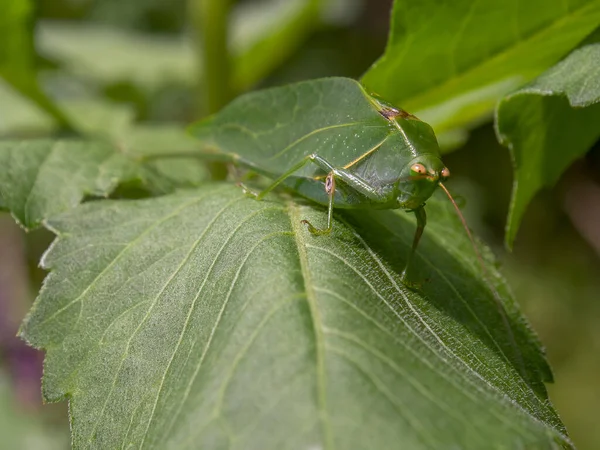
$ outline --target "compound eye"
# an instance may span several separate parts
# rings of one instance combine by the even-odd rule
[[[411,171],[420,175],[424,175],[427,173],[426,169],[422,164],[416,163],[411,166]]]
[[[450,176],[450,172],[448,168],[444,167],[440,173],[441,177],[444,178],[444,179],[449,177]]]

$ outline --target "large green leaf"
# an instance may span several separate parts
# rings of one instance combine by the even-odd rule
[[[47,350],[43,388],[47,401],[69,399],[74,448],[239,448],[243,449],[322,448],[552,448],[570,444],[540,382],[547,368],[536,343],[500,279],[494,275],[496,289],[503,294],[510,330],[466,249],[469,244],[446,203],[430,202],[431,224],[417,258],[418,271],[428,279],[418,293],[405,288],[398,277],[415,227],[411,217],[405,213],[347,214],[337,218],[332,236],[314,238],[299,222],[304,218],[323,223],[325,211],[290,198],[272,197],[262,202],[246,198],[234,185],[218,184],[157,199],[92,202],[47,222],[59,237],[41,262],[51,272],[21,332],[24,339]]]
[[[511,246],[528,203],[541,188],[553,186],[560,176],[573,161],[583,155],[600,137],[600,42],[595,42],[578,49],[561,62],[524,88],[506,97],[500,102],[496,114],[498,139],[509,147],[515,171],[512,197],[506,231],[506,243]]]
[[[69,126],[69,121],[59,108],[52,102],[40,88],[38,84],[35,62],[33,27],[33,2],[29,0],[3,0],[0,10],[0,74],[12,87],[32,100],[55,119],[61,126]]]
[[[463,127],[491,116],[494,105],[502,96],[535,77],[560,59],[600,24],[600,0],[539,0],[519,1],[491,0],[485,1],[461,0],[452,2],[436,0],[419,1],[395,0],[389,42],[385,53],[364,76],[363,81],[369,89],[398,104],[430,123],[438,133]]]
[[[455,447],[542,448],[571,445],[542,385],[552,376],[538,344],[488,257],[490,280],[486,283],[468,240],[448,202],[429,201],[429,224],[412,273],[423,286],[417,290],[406,289],[400,279],[415,228],[413,217],[402,212],[347,212],[336,217],[334,233],[315,238],[300,223],[301,218],[324,224],[324,209],[287,195],[274,195],[261,203],[243,196],[240,189],[228,184],[213,184],[157,198],[141,200],[98,200],[73,208],[85,194],[105,195],[117,182],[141,175],[138,161],[164,144],[151,129],[143,131],[119,126],[105,136],[112,144],[38,141],[23,143],[20,152],[11,141],[0,146],[0,203],[27,224],[41,221],[59,236],[41,263],[50,273],[20,333],[30,343],[47,351],[43,388],[46,401],[69,399],[74,447],[217,448],[389,448],[401,443],[406,448]],[[260,169],[263,155],[299,145],[329,146],[346,152],[372,148],[373,134],[392,130],[360,85],[351,79],[331,78],[247,95],[198,129],[216,153],[240,160],[240,154]],[[196,152],[196,144],[165,133],[161,139],[180,154]],[[179,170],[157,171],[146,182],[154,188]],[[98,166],[104,156],[111,162]]]

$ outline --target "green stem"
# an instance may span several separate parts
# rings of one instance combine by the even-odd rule
[[[189,5],[193,24],[196,34],[196,45],[199,55],[199,59],[202,63],[202,91],[204,99],[205,112],[209,114],[215,113],[233,98],[231,60],[228,44],[228,18],[232,0],[190,0]]]

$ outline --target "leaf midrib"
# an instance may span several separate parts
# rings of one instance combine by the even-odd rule
[[[291,225],[298,253],[300,269],[304,282],[306,296],[313,325],[313,330],[315,342],[316,358],[317,388],[317,396],[319,412],[319,417],[324,440],[324,447],[331,450],[335,449],[332,430],[327,410],[326,382],[324,354],[325,350],[322,321],[310,273],[306,244],[303,239],[305,232],[301,224],[301,220],[298,205],[290,201],[287,204]]]

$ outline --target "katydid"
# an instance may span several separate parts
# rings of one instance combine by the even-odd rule
[[[244,186],[245,193],[259,200],[280,184],[287,186],[302,196],[328,207],[327,225],[322,229],[303,219],[310,232],[316,235],[328,234],[333,228],[333,208],[353,208],[404,209],[416,215],[417,227],[402,278],[406,279],[407,273],[426,224],[425,202],[450,174],[442,161],[438,144],[433,129],[426,123],[404,111],[387,104],[375,96],[368,94],[358,82],[343,78],[326,78],[251,93],[241,96],[214,116],[194,127],[192,131],[215,156],[269,177],[274,181],[261,192],[254,192]]]

